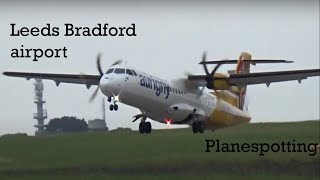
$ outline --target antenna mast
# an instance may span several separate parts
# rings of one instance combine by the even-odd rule
[[[36,119],[38,123],[34,126],[35,128],[36,126],[37,130],[35,133],[36,135],[44,132],[44,121],[47,117],[47,110],[43,108],[43,103],[44,105],[45,101],[43,101],[43,91],[44,89],[43,84],[41,79],[36,79],[36,81],[34,84],[35,88],[34,91],[35,93],[34,102],[37,106],[37,111],[38,112],[34,113],[34,119]]]

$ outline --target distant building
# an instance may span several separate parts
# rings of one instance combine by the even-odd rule
[[[103,98],[102,100],[102,119],[98,119],[90,120],[88,122],[88,131],[91,132],[104,131],[108,131],[108,128],[106,124],[105,106],[105,102]]]
[[[93,132],[102,131],[108,131],[108,129],[106,125],[106,122],[104,120],[100,119],[95,119],[93,120],[89,120],[88,123],[88,127],[89,131]]]

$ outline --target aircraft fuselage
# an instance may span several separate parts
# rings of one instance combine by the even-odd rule
[[[214,129],[231,125],[243,122],[249,122],[251,119],[247,112],[242,111],[236,107],[222,100],[218,99],[212,94],[197,89],[191,90],[185,87],[182,79],[171,81],[167,81],[137,70],[133,70],[135,74],[119,73],[112,72],[103,75],[100,81],[100,88],[103,94],[109,97],[113,97],[118,96],[120,102],[139,109],[147,115],[147,117],[161,123],[168,123],[166,122],[169,118],[172,124],[191,124],[197,121],[202,121],[205,125],[205,129]],[[192,114],[202,115],[200,116],[189,116]],[[116,67],[112,69],[118,69]]]

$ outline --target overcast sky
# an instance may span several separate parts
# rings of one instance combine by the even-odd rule
[[[265,2],[258,3],[227,1],[203,2],[195,4],[189,2],[185,4],[171,3],[128,4],[125,2],[114,4],[96,2],[92,4],[80,3],[75,5],[70,2],[66,4],[24,4],[0,3],[0,49],[1,59],[0,72],[7,71],[17,71],[97,74],[95,59],[98,53],[102,52],[102,63],[105,70],[114,61],[120,58],[126,60],[128,65],[161,78],[170,79],[182,77],[186,71],[196,74],[203,74],[203,68],[198,65],[202,52],[206,50],[210,59],[237,58],[242,51],[250,52],[254,58],[268,58],[292,60],[296,63],[290,64],[261,65],[250,68],[252,72],[298,69],[319,68],[319,0],[303,2],[295,1],[288,3]],[[252,116],[252,122],[294,121],[319,119],[319,77],[304,80],[300,86],[296,81],[272,84],[268,89],[265,85],[256,85],[248,87],[249,103],[249,110]],[[36,121],[32,117],[36,110],[36,106],[33,102],[34,94],[33,80],[27,81],[25,79],[4,77],[1,73],[0,78],[1,89],[0,98],[0,134],[20,132],[34,133]],[[88,89],[83,85],[61,84],[58,88],[53,81],[44,81],[44,98],[46,102],[45,107],[48,111],[49,119],[64,116],[75,116],[89,120],[101,117],[101,104],[102,92],[92,104],[87,101],[95,88]],[[136,23],[136,37],[63,37],[63,23],[72,23],[76,26],[86,26],[93,27],[98,23],[106,23],[117,26],[125,26]],[[34,63],[31,59],[12,59],[10,53],[12,48],[19,48],[22,44],[27,48],[68,48],[68,59],[49,59],[43,58]],[[10,37],[10,23],[15,23],[19,26],[42,27],[47,23],[61,28],[61,35],[57,37]],[[132,123],[132,117],[140,112],[137,109],[120,103],[118,112],[107,112],[107,125],[112,129],[118,127],[129,127],[137,130],[138,122]],[[221,73],[236,67],[227,65],[220,68]],[[154,122],[152,127],[161,128],[167,128]]]

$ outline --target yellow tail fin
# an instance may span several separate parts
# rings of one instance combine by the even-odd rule
[[[240,56],[239,57],[238,62],[236,68],[236,73],[239,74],[246,73],[250,73],[250,63],[245,63],[244,60],[251,60],[252,57],[251,54],[250,54],[246,52],[242,52]]]
[[[252,57],[251,54],[250,54],[246,52],[242,52],[239,57],[238,62],[236,68],[236,72],[237,74],[250,73],[250,62],[244,62],[244,60],[251,60]],[[247,86],[242,86],[244,87],[239,87],[233,88],[238,90],[232,92],[238,95],[239,100],[238,103],[239,103],[238,106],[241,110],[242,109],[244,108],[245,97],[246,97]]]

